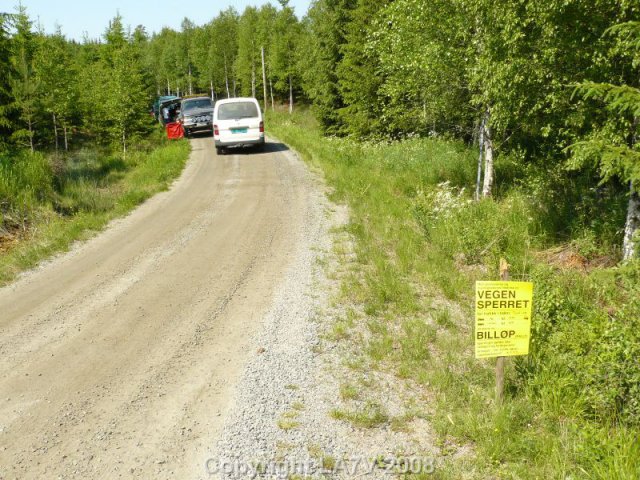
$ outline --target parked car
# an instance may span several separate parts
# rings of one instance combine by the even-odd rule
[[[170,123],[176,122],[178,118],[180,106],[182,99],[178,97],[173,97],[159,102],[159,122],[164,126]]]
[[[200,97],[184,98],[181,102],[178,120],[182,125],[186,137],[190,136],[193,132],[206,131],[210,132],[214,129],[212,127],[213,105],[211,99],[208,97]]]
[[[227,147],[252,146],[263,147],[265,143],[264,126],[263,116],[258,101],[254,98],[231,98],[217,101],[215,105],[213,116],[214,141],[218,154],[223,153]]]
[[[171,95],[164,95],[166,96],[161,96],[157,98],[153,105],[153,112],[156,119],[162,123],[162,117],[161,112],[162,106],[168,102],[176,100],[180,100],[179,97]]]

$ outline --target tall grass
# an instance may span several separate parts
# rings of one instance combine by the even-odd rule
[[[167,188],[170,181],[180,174],[188,156],[189,148],[187,141],[169,142],[157,133],[130,151],[126,158],[109,150],[88,147],[65,156],[47,156],[37,153],[20,152],[8,153],[0,157],[0,241],[0,285],[9,282],[21,271],[32,267],[51,254],[68,249],[75,240],[86,238],[104,227],[111,219],[125,214],[155,193]]]
[[[475,176],[476,152],[457,142],[438,139],[414,139],[398,143],[360,143],[349,139],[323,138],[310,115],[304,113],[292,116],[277,114],[268,119],[272,132],[323,171],[335,201],[349,204],[352,220],[346,228],[356,242],[357,261],[345,279],[342,301],[365,313],[359,321],[370,334],[368,342],[359,347],[367,367],[392,371],[400,378],[412,379],[434,394],[436,404],[431,419],[443,445],[470,444],[474,453],[446,461],[439,478],[590,479],[640,479],[639,434],[640,336],[640,267],[636,266],[572,270],[549,264],[541,253],[559,241],[577,251],[578,258],[604,255],[616,240],[622,202],[613,195],[593,188],[588,179],[564,177],[558,173],[523,167],[509,157],[498,159],[498,199],[473,202],[471,192]],[[472,309],[473,283],[479,279],[496,279],[499,257],[507,257],[514,279],[531,279],[535,284],[535,315],[531,356],[510,361],[507,373],[507,401],[500,405],[493,401],[493,362],[473,359]],[[347,327],[341,325],[340,341],[351,341]],[[592,199],[598,197],[606,206],[603,214]]]

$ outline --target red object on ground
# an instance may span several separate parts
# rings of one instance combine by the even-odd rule
[[[170,139],[180,139],[184,137],[184,131],[182,125],[177,122],[172,123],[167,123],[166,126],[167,137]]]

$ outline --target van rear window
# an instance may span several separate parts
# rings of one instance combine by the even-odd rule
[[[218,107],[218,120],[228,120],[242,118],[254,118],[259,116],[258,110],[256,104],[252,102],[235,102],[222,104]]]

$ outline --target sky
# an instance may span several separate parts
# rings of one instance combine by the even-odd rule
[[[228,6],[234,6],[240,13],[248,4],[257,6],[269,2],[264,0],[146,0],[21,0],[29,15],[36,25],[40,23],[48,34],[53,32],[56,25],[60,25],[66,37],[80,41],[86,32],[90,38],[98,38],[103,34],[109,22],[118,12],[122,15],[125,25],[131,26],[132,30],[139,24],[144,25],[148,33],[157,32],[166,26],[178,29],[183,18],[188,16],[196,25],[201,25],[209,21]],[[296,14],[300,17],[306,13],[311,0],[290,0],[290,5],[295,8]],[[19,0],[0,0],[0,12],[13,12]],[[277,5],[277,1],[270,2]]]

